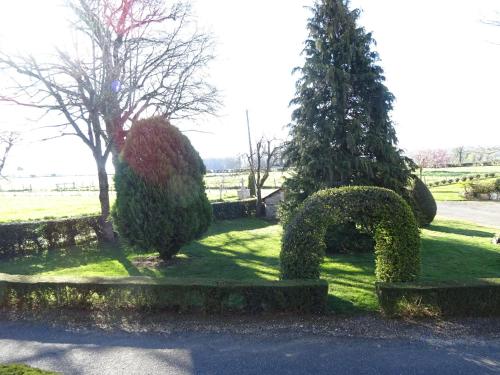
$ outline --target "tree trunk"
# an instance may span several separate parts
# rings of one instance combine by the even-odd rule
[[[110,218],[110,210],[109,189],[108,176],[106,172],[105,165],[106,162],[102,160],[96,160],[98,172],[99,190],[99,199],[101,207],[101,216],[99,220],[101,231],[99,240],[105,242],[114,242],[116,239],[115,235]]]
[[[257,193],[256,212],[256,216],[261,217],[265,216],[265,208],[262,201],[262,195],[261,190],[262,188],[259,184],[257,187]]]

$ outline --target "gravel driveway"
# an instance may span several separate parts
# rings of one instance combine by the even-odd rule
[[[482,202],[474,201],[441,201],[436,203],[438,207],[437,211],[437,215],[443,217],[468,221],[487,226],[500,228],[500,202],[486,201]]]

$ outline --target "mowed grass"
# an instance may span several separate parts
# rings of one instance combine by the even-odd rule
[[[14,193],[6,193],[2,192],[0,195],[0,222],[35,220],[92,214],[97,214],[100,210],[100,205],[97,192],[93,192],[39,193],[30,193],[26,192]],[[110,193],[110,199],[114,202],[115,193]]]
[[[431,187],[430,190],[433,196],[436,201],[464,201],[465,199],[464,194],[463,196],[464,191],[464,187],[462,183],[456,183],[442,186]]]
[[[65,275],[84,276],[112,276],[145,275],[155,277],[193,277],[227,279],[261,279],[274,280],[279,277],[279,258],[281,235],[281,227],[259,219],[241,219],[215,223],[204,238],[184,247],[172,265],[160,269],[135,266],[133,262],[140,254],[118,247],[100,247],[94,246],[54,251],[46,254],[0,263],[0,272],[15,274]],[[481,277],[500,277],[500,246],[490,243],[495,230],[463,222],[443,220],[437,220],[431,227],[422,231],[422,280],[463,280]],[[379,308],[374,287],[374,254],[357,255],[339,255],[325,258],[322,268],[322,277],[329,282],[329,302],[330,310],[337,313],[351,313],[375,311]]]

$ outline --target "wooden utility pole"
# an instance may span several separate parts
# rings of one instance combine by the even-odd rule
[[[257,182],[255,176],[255,171],[253,157],[254,155],[252,145],[251,135],[249,121],[249,113],[247,109],[246,111],[247,129],[248,133],[249,149],[250,154],[249,156],[250,172],[253,176],[253,180],[255,192],[257,191]]]

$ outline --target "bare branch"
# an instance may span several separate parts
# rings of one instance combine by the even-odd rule
[[[7,157],[10,151],[14,145],[19,139],[19,134],[15,132],[5,132],[0,134],[0,177],[3,177],[2,172],[4,167],[6,163]]]

